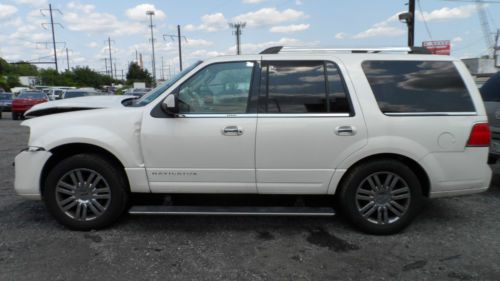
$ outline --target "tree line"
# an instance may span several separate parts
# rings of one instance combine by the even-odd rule
[[[52,86],[92,87],[95,88],[101,88],[106,85],[119,84],[132,85],[133,82],[146,82],[147,87],[152,84],[152,77],[148,71],[140,67],[137,63],[133,62],[129,65],[128,71],[126,76],[126,80],[113,79],[108,75],[103,74],[91,69],[87,66],[78,66],[63,72],[58,72],[51,68],[43,69],[27,62],[9,63],[0,57],[0,87],[7,91],[14,87],[22,86],[19,79],[20,76],[32,76],[37,77],[37,85]]]

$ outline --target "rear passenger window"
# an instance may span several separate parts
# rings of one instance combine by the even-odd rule
[[[453,62],[447,61],[364,61],[362,66],[375,97],[382,112],[387,113],[442,113],[465,112],[474,112],[475,110],[473,103],[464,83]]]
[[[349,113],[349,105],[343,81],[337,66],[334,63],[321,61],[277,61],[265,63],[263,69],[263,86],[268,88],[263,89],[267,94],[264,98],[264,104],[265,108],[262,111],[270,113]]]

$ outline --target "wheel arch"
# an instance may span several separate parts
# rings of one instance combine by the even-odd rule
[[[419,180],[421,184],[422,189],[422,193],[425,197],[429,197],[431,186],[430,179],[427,173],[424,169],[418,162],[413,159],[406,156],[400,154],[388,153],[380,153],[365,157],[357,161],[350,166],[342,176],[340,180],[337,185],[337,189],[335,190],[335,194],[338,194],[339,188],[341,188],[344,181],[354,168],[364,163],[372,161],[386,159],[392,160],[396,160],[406,165],[415,173]]]
[[[41,173],[40,180],[40,193],[43,197],[45,186],[45,180],[48,174],[55,165],[62,160],[71,156],[83,153],[99,155],[112,163],[117,166],[122,173],[123,178],[126,184],[126,191],[130,194],[130,184],[126,173],[125,168],[121,161],[111,152],[99,146],[91,144],[85,143],[69,143],[52,148],[50,151],[52,155],[47,161],[44,166]]]

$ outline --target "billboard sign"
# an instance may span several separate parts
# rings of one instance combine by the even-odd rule
[[[437,41],[423,41],[422,43],[422,47],[424,47],[429,50],[432,54],[441,55],[450,55],[451,51],[451,45],[449,40],[441,40]]]

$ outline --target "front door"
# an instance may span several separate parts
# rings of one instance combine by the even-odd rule
[[[256,193],[255,172],[255,148],[256,114],[249,114],[249,104],[253,73],[256,66],[256,62],[246,61],[218,63],[205,66],[176,89],[180,111],[178,117],[164,116],[153,116],[146,112],[143,120],[141,137],[144,159],[151,191],[158,193]]]

